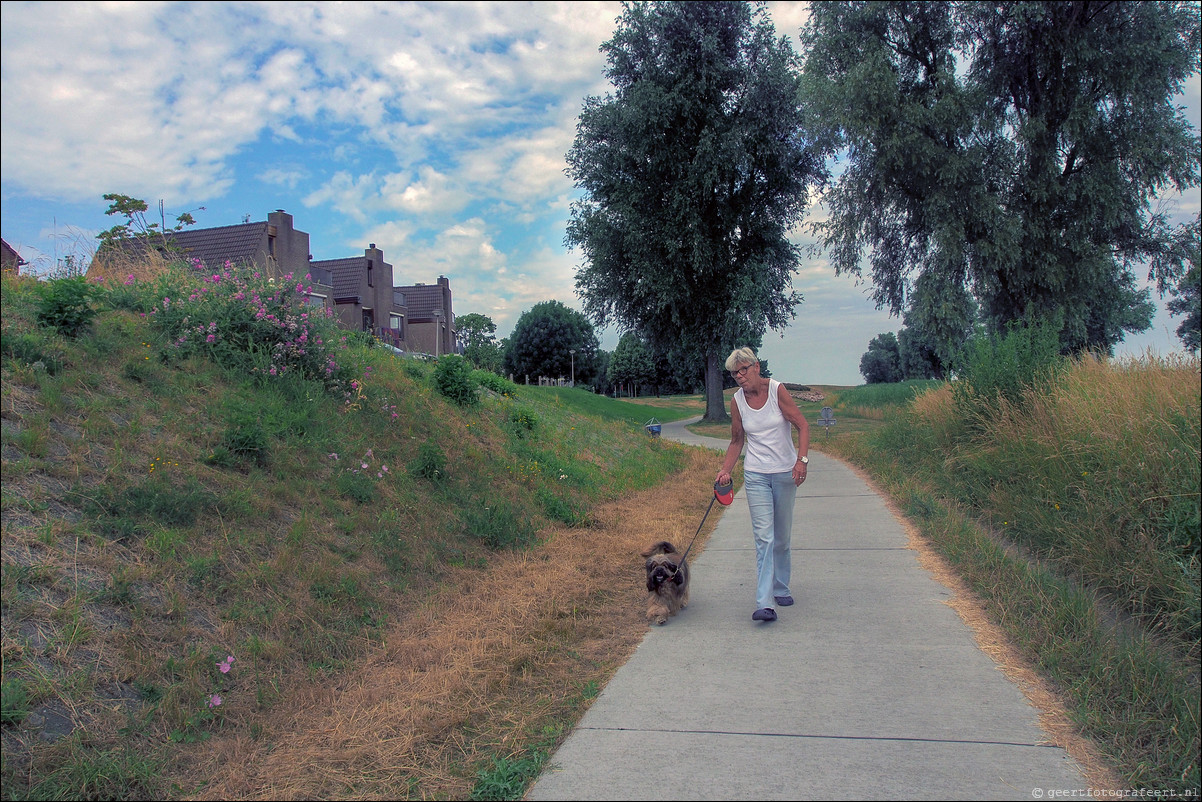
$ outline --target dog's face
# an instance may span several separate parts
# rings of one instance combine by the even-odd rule
[[[684,580],[680,566],[670,555],[657,554],[647,559],[645,565],[647,577],[647,586],[649,591],[655,591],[659,589],[666,583],[671,583],[675,585],[681,585]]]

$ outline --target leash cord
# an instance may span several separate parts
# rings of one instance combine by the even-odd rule
[[[680,563],[683,565],[687,561],[687,556],[695,540],[708,517],[708,515],[713,506],[716,496],[711,498],[709,506],[690,543],[681,559]],[[672,574],[673,579],[680,570],[678,565],[676,570]]]

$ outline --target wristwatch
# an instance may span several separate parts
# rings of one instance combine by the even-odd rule
[[[808,464],[809,461],[808,456],[802,456],[798,457],[798,461],[799,461],[803,464],[809,465]]]

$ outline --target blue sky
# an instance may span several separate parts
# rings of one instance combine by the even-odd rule
[[[41,273],[65,257],[90,258],[97,233],[120,221],[105,216],[104,193],[115,192],[165,204],[169,217],[191,210],[200,228],[261,220],[283,208],[309,236],[316,260],[360,255],[370,242],[382,248],[401,285],[450,278],[456,315],[476,312],[494,319],[499,337],[508,336],[523,311],[553,298],[579,310],[573,277],[580,257],[562,245],[574,189],[563,171],[584,97],[608,92],[599,45],[610,37],[621,8],[617,2],[267,3],[5,3],[0,6],[0,185],[0,235]],[[900,328],[900,321],[874,308],[865,286],[835,275],[822,258],[807,260],[793,282],[805,299],[785,333],[767,332],[761,353],[782,380],[816,384],[860,385],[859,360],[873,335]],[[1122,345],[1119,355],[1175,352],[1177,321],[1160,310],[1151,331]],[[772,2],[769,7],[778,32],[795,37],[805,18],[805,3]],[[1185,220],[1200,208],[1197,188],[1184,198],[1168,199],[1174,218]],[[1193,125],[1199,127],[1198,77],[1184,99]],[[600,331],[603,347],[612,351],[620,332]]]

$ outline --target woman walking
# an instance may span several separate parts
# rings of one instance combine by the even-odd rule
[[[722,466],[716,477],[718,484],[731,482],[731,473],[745,447],[744,480],[756,549],[757,571],[756,607],[752,620],[770,622],[777,619],[776,606],[786,607],[794,603],[790,588],[792,516],[797,487],[805,481],[808,465],[809,430],[807,422],[785,387],[774,379],[761,377],[759,360],[752,348],[744,347],[733,351],[724,364],[738,385],[731,408],[732,424],[731,437]],[[793,428],[800,434],[796,445],[793,440]]]

